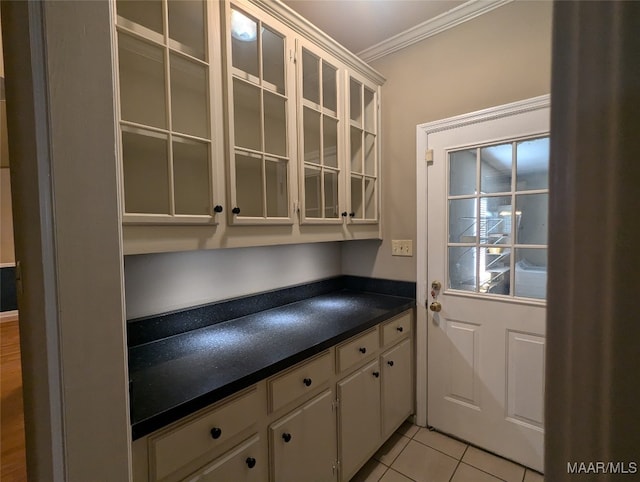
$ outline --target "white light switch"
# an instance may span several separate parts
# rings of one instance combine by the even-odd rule
[[[413,255],[412,244],[412,240],[392,240],[392,256],[409,256],[409,257]]]

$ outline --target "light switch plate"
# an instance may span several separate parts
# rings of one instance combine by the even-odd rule
[[[413,255],[412,244],[412,240],[392,240],[392,256],[407,256],[409,257]]]

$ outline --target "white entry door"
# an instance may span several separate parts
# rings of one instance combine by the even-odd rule
[[[426,233],[427,265],[425,305],[428,345],[428,389],[427,424],[539,471],[543,470],[544,365],[545,355],[545,299],[546,293],[549,132],[548,96],[422,126],[423,140],[433,159],[426,168]]]

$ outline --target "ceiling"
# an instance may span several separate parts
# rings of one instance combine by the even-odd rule
[[[284,0],[282,1],[351,51],[357,53],[379,43],[465,3],[457,0]]]

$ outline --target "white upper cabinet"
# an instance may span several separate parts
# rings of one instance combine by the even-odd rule
[[[291,55],[294,45],[291,32],[286,27],[250,5],[238,6],[232,3],[225,13],[226,35],[225,46],[228,118],[229,198],[231,205],[230,221],[234,224],[293,223],[292,194],[295,190],[295,68]]]
[[[299,100],[298,104],[300,191],[300,218],[302,223],[342,223],[342,213],[346,208],[343,194],[344,152],[344,117],[342,85],[343,69],[339,67],[338,61],[313,45],[306,43],[297,50]]]
[[[119,113],[119,140],[124,249],[126,254],[164,251],[373,238],[380,237],[380,165],[379,96],[383,77],[278,1],[254,0],[228,0],[217,2],[197,0],[115,1],[113,66],[117,73],[116,103]]]
[[[350,73],[348,77],[348,90],[349,100],[347,104],[349,113],[349,170],[350,174],[348,186],[349,190],[349,218],[352,223],[376,223],[379,219],[378,210],[379,201],[378,184],[379,160],[378,98],[379,94],[379,87],[357,75]]]
[[[186,223],[192,224],[215,222],[214,190],[216,145],[223,140],[221,135],[213,129],[211,110],[219,107],[214,94],[221,86],[211,83],[220,59],[208,28],[216,13],[210,4],[200,1],[161,1],[141,2],[117,0],[116,5],[116,30],[118,85],[123,213],[123,223],[160,224]]]

